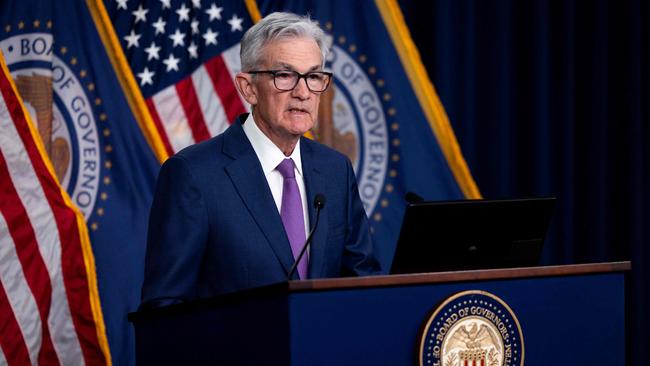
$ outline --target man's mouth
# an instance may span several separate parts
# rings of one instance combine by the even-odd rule
[[[309,111],[305,109],[301,108],[289,108],[289,112],[292,113],[309,113]]]

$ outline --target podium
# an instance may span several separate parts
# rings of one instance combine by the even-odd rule
[[[402,275],[351,278],[292,281],[162,308],[145,310],[130,314],[129,318],[135,326],[137,365],[418,365],[422,356],[421,335],[433,311],[450,296],[469,290],[480,290],[495,295],[506,303],[518,319],[523,340],[519,356],[526,366],[607,364],[626,365],[626,305],[625,300],[626,274],[630,269],[630,262],[607,263]]]

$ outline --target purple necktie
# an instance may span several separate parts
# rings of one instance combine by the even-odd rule
[[[306,239],[305,235],[304,216],[300,192],[295,177],[293,160],[289,158],[282,161],[276,169],[281,173],[284,179],[283,185],[281,209],[280,211],[283,224],[286,232],[289,239],[294,259],[298,256]],[[296,268],[301,279],[306,279],[307,275],[308,253],[306,253]]]

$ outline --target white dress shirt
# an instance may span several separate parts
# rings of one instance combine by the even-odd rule
[[[289,157],[285,157],[284,153],[261,131],[254,120],[251,112],[243,125],[244,132],[251,144],[261,164],[262,168],[278,210],[279,213],[281,209],[283,185],[284,178],[276,168],[285,158],[291,158],[294,162],[294,170],[296,179],[300,193],[303,211],[306,237],[309,231],[309,219],[306,190],[303,176],[300,149],[300,140],[296,145],[293,152]]]

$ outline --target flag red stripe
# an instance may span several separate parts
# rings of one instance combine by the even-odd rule
[[[229,123],[232,123],[238,115],[247,112],[240,98],[225,62],[221,56],[217,56],[205,63],[206,69],[212,81],[214,88],[220,99],[223,106],[224,106]]]
[[[175,85],[176,91],[182,105],[194,138],[195,142],[203,141],[209,138],[210,134],[205,123],[197,95],[191,77],[186,77]]]
[[[42,331],[42,342],[39,354],[39,364],[45,364],[58,365],[58,359],[54,350],[47,321],[49,316],[51,303],[52,289],[49,274],[40,252],[34,231],[24,206],[16,190],[11,181],[7,164],[4,156],[0,152],[0,176],[6,179],[0,179],[0,191],[5,202],[1,209],[7,223],[9,232],[15,244],[15,248],[27,283],[38,307]]]
[[[154,104],[152,97],[151,98],[144,100],[149,110],[153,120],[155,126],[160,136],[166,150],[169,156],[173,156],[174,152],[166,132],[163,126],[159,115]]]
[[[3,72],[0,81],[0,88],[17,130],[23,143],[52,211],[58,228],[61,245],[62,273],[71,314],[76,332],[84,355],[85,363],[89,365],[101,365],[107,362],[100,348],[95,321],[90,306],[90,297],[86,270],[75,212],[67,206],[61,194],[60,187],[53,178],[46,166],[31,135],[30,131],[19,101],[14,94],[10,83]]]
[[[6,292],[0,281],[0,335],[0,346],[4,353],[5,358],[9,366],[16,365],[29,365],[31,362],[26,344],[21,331],[8,300]]]

